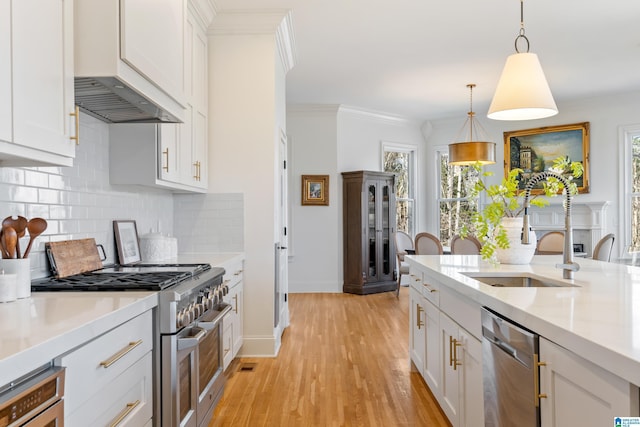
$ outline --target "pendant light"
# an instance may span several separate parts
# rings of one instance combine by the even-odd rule
[[[460,139],[460,134],[464,132],[468,124],[468,132],[469,140],[465,142],[456,142],[449,145],[449,164],[454,165],[470,165],[478,162],[482,164],[491,164],[495,163],[495,143],[483,141],[474,141],[474,132],[476,136],[484,136],[484,130],[480,124],[474,119],[475,114],[472,105],[472,95],[475,84],[466,84],[470,92],[470,110],[467,114],[468,116],[456,140]]]
[[[529,53],[529,40],[525,35],[523,15],[523,0],[520,0],[521,6],[520,32],[515,41],[516,53],[509,56],[505,64],[487,115],[489,119],[504,120],[523,120],[538,119],[552,116],[558,113],[558,110],[550,90],[536,53]],[[520,52],[518,42],[526,42],[526,52]]]

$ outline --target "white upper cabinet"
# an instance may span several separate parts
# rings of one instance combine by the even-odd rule
[[[3,0],[0,4],[0,141],[12,141],[12,114],[11,81],[11,25],[10,2]]]
[[[120,0],[120,26],[120,45],[121,59],[130,66],[149,79],[173,98],[179,101],[184,101],[183,39],[186,16],[186,2],[173,0],[155,0],[151,3],[147,0]]]
[[[75,54],[76,100],[83,110],[102,120],[113,123],[148,122],[183,122],[185,113],[184,41],[187,5],[186,0],[83,0],[76,3],[75,14]],[[136,108],[144,110],[136,112]]]
[[[0,12],[1,30],[0,49],[0,94],[2,101],[0,108],[0,166],[60,165],[71,166],[75,152],[75,140],[77,124],[74,114],[73,57],[73,0],[56,1],[38,0],[15,0],[10,2],[3,0]]]

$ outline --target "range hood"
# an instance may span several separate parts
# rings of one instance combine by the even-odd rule
[[[75,103],[86,113],[96,118],[109,123],[181,123],[178,118],[152,101],[141,95],[117,77],[75,77]]]
[[[74,2],[74,71],[75,103],[86,113],[108,123],[182,123],[186,116],[187,97],[184,70],[184,35],[186,18],[187,2],[170,0],[82,0]],[[149,15],[151,2],[153,15]]]

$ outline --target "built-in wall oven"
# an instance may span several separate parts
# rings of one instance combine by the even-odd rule
[[[64,368],[49,366],[45,366],[36,371],[9,384],[0,390],[0,427],[18,426],[23,427],[60,427],[64,425]]]
[[[222,395],[225,381],[222,368],[222,319],[232,306],[222,301],[229,289],[222,282],[224,268],[213,268],[207,264],[179,264],[174,265],[142,265],[108,268],[59,279],[53,278],[32,281],[32,291],[116,291],[145,290],[158,291],[158,306],[156,318],[156,365],[154,407],[154,425],[165,427],[206,427],[211,420],[216,404]]]

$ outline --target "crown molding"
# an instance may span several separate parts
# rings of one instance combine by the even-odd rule
[[[366,118],[374,119],[377,121],[383,121],[392,124],[401,125],[416,124],[415,120],[408,117],[389,113],[366,109],[358,107],[345,105],[340,105],[339,111],[349,114],[357,115]]]
[[[291,10],[283,9],[266,9],[264,10],[230,10],[220,11],[216,16],[208,31],[208,35],[274,35],[277,49],[279,57],[284,67],[285,73],[292,69],[296,62],[296,53],[292,14]]]
[[[339,104],[287,104],[286,110],[288,115],[305,115],[314,114],[312,115],[323,114],[337,116],[340,106]]]
[[[217,14],[218,9],[216,5],[215,0],[189,0],[188,5],[189,9],[192,11],[194,16],[199,20],[199,24],[205,29],[207,29]]]

